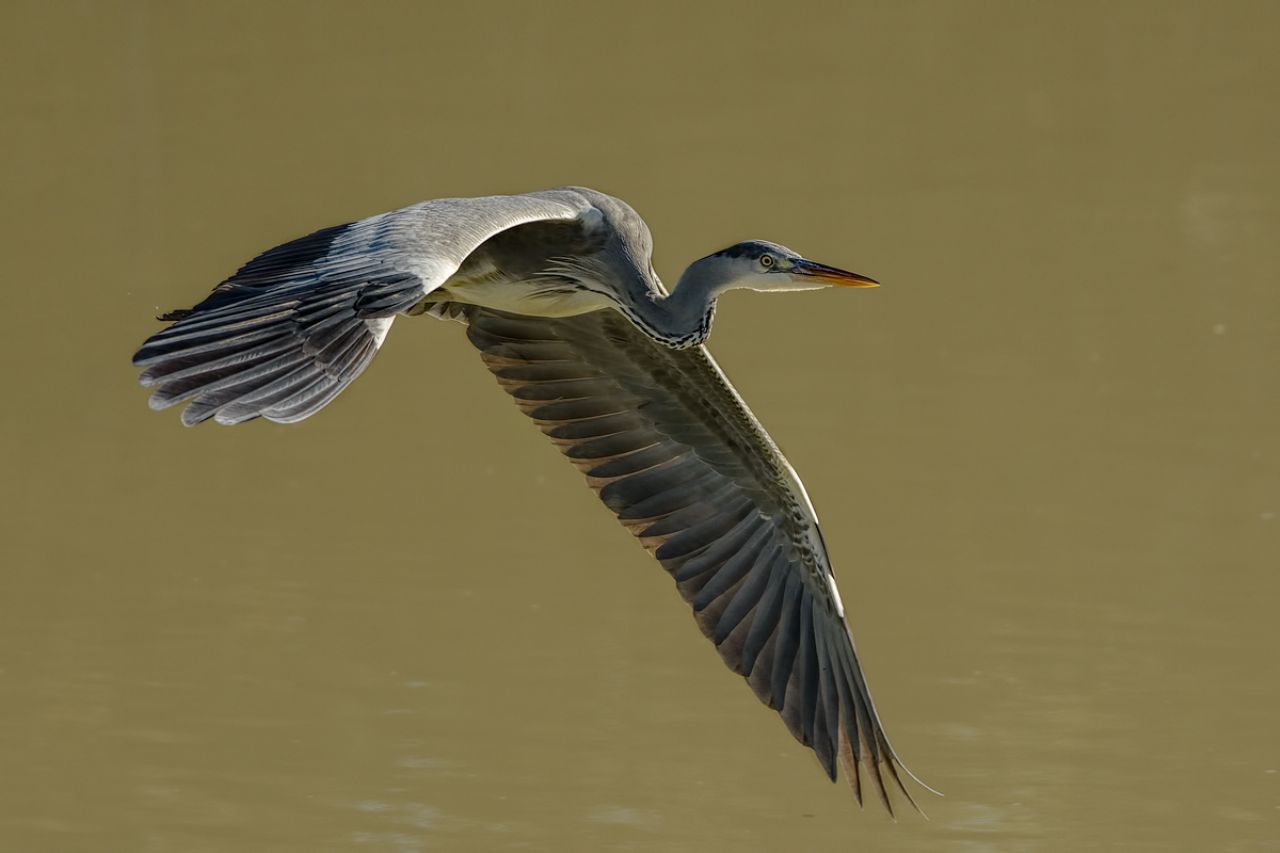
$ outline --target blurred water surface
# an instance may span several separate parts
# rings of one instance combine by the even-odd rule
[[[1264,3],[970,3],[726,5],[187,3],[7,3],[0,12],[3,201],[6,404],[1,410],[0,849],[7,851],[434,850],[1280,850],[1277,598],[1280,594],[1280,329],[1276,5]],[[190,304],[252,254],[300,233],[432,197],[525,191],[568,183],[592,185],[630,200],[654,229],[658,270],[672,283],[686,262],[742,238],[765,237],[886,281],[878,291],[769,296],[734,294],[724,301],[710,346],[804,477],[820,513],[878,706],[905,761],[948,796],[922,798],[931,820],[862,813],[719,662],[663,575],[496,387],[454,323],[399,322],[373,369],[322,415],[297,426],[181,429],[173,413],[151,414],[127,359],[162,310]]]

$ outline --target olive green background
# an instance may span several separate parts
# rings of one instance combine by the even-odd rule
[[[1278,5],[1271,3],[880,2],[815,4],[7,3],[0,6],[4,401],[0,416],[0,851],[640,850],[1247,851],[1280,849],[1280,629],[1280,391]],[[710,346],[810,487],[878,706],[905,762],[947,797],[922,796],[931,820],[863,812],[720,663],[662,573],[500,392],[454,323],[399,321],[371,371],[320,416],[296,426],[182,429],[174,413],[150,413],[127,360],[163,310],[191,304],[253,253],[305,232],[432,197],[526,191],[573,182],[625,197],[653,228],[659,272],[672,284],[686,262],[742,238],[765,238],[885,281],[878,291],[728,296]]]

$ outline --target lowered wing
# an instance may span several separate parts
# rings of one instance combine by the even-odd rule
[[[861,803],[862,771],[891,812],[886,776],[911,800],[898,775],[899,763],[882,729],[861,670],[813,510],[794,472],[703,347],[676,351],[650,341],[620,314],[609,309],[562,319],[535,318],[463,306],[469,337],[494,375],[519,406],[584,474],[603,502],[671,574],[704,634],[714,643],[727,666],[745,678],[759,699],[778,712],[795,738],[813,749],[827,774],[835,780],[839,763]]]

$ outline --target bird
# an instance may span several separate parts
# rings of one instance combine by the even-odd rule
[[[722,659],[815,755],[831,782],[841,769],[861,806],[864,776],[892,816],[891,786],[918,810],[903,775],[929,789],[905,768],[887,739],[864,677],[813,506],[797,474],[705,348],[719,296],[732,289],[791,292],[833,287],[875,288],[876,280],[808,259],[779,244],[758,239],[741,242],[692,262],[669,292],[652,267],[652,235],[641,216],[623,200],[585,187],[566,187],[515,195],[436,199],[315,232],[257,255],[193,307],[157,317],[171,324],[146,340],[132,360],[156,410],[184,403],[182,424],[237,424],[257,418],[288,424],[308,418],[327,405],[367,368],[399,316],[459,321],[487,367],[516,404],[585,475],[590,487],[668,573]]]

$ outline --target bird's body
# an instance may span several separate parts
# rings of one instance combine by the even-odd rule
[[[704,348],[718,295],[729,289],[798,290],[830,285],[875,286],[871,279],[814,263],[777,244],[749,240],[693,263],[669,295],[652,269],[650,232],[635,211],[618,199],[582,187],[521,195],[432,201],[322,231],[270,250],[247,264],[196,307],[165,316],[177,322],[148,340],[135,357],[156,409],[190,400],[182,418],[189,425],[211,418],[230,425],[261,416],[281,422],[301,421],[328,403],[368,365],[398,315],[426,314],[463,322],[486,364],[518,404],[584,473],[603,501],[672,575],[703,629],[730,668],[744,676],[760,699],[778,711],[797,740],[812,747],[831,779],[840,763],[861,800],[860,765],[888,807],[884,774],[900,785],[897,759],[885,737],[863,679],[813,508],[798,477]]]

